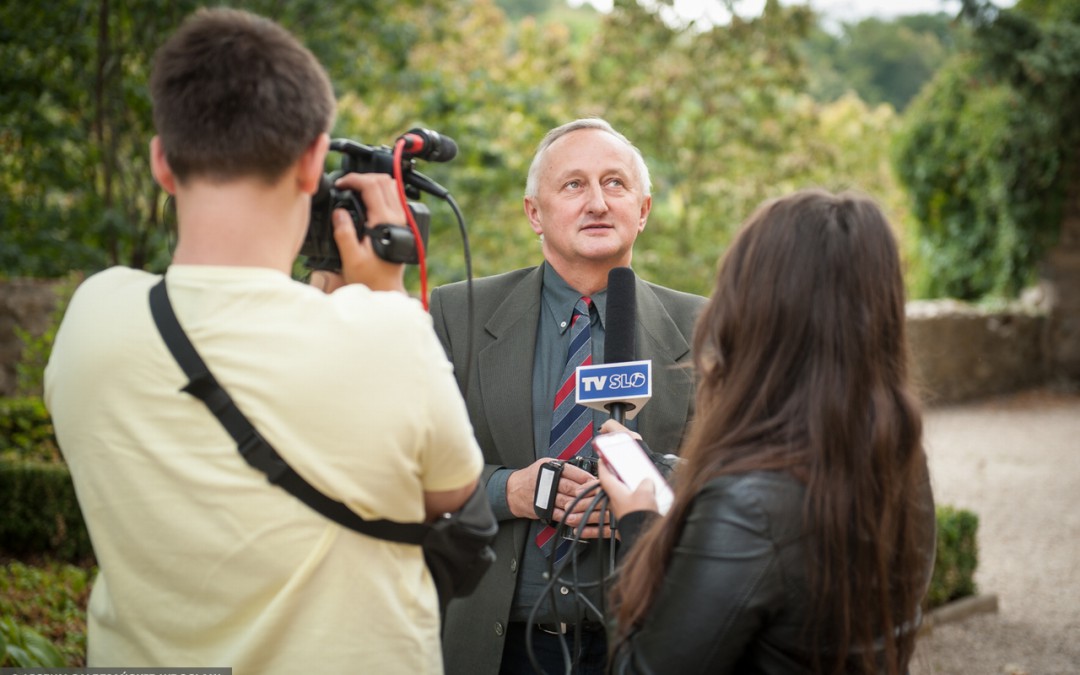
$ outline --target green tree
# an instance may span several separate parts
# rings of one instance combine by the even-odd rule
[[[815,17],[804,7],[783,7],[777,2],[768,2],[761,16],[735,17],[728,25],[706,26],[672,24],[632,1],[621,1],[604,21],[582,64],[584,83],[574,108],[580,113],[604,115],[642,149],[653,176],[653,213],[635,251],[635,267],[643,275],[678,288],[707,294],[712,289],[716,263],[737,227],[761,201],[802,187],[857,188],[895,206],[897,188],[887,164],[887,139],[895,125],[895,116],[887,109],[872,109],[851,97],[824,107],[807,96],[808,67],[798,46],[811,28]]]
[[[160,270],[167,264],[169,235],[162,219],[163,194],[153,181],[148,164],[148,142],[153,133],[147,82],[153,51],[199,3],[194,0],[176,0],[170,3],[57,0],[46,11],[36,3],[5,3],[0,9],[0,57],[6,65],[0,75],[0,267],[6,275],[56,277],[75,269],[90,271],[117,264]],[[278,20],[299,35],[326,65],[338,89],[359,95],[400,85],[408,57],[420,34],[408,13],[419,6],[438,7],[439,2],[370,0],[326,4],[312,0],[248,0],[232,4]]]
[[[497,0],[497,4],[511,20],[516,21],[528,16],[536,16],[551,10],[557,4],[562,4],[562,0]]]
[[[811,67],[811,90],[819,100],[831,101],[850,91],[857,92],[861,99],[871,104],[888,103],[901,112],[948,57],[953,43],[950,19],[945,13],[906,16],[887,21],[872,18],[853,23],[843,23],[837,37],[819,27],[802,44]]]
[[[1036,265],[1056,238],[1060,224],[1063,197],[1080,148],[1080,24],[1068,21],[1035,22],[1020,9],[999,11],[987,3],[965,0],[963,15],[971,30],[970,46],[953,58],[909,111],[904,130],[898,138],[895,157],[899,175],[911,194],[913,211],[920,224],[920,248],[928,272],[920,285],[923,294],[975,299],[988,295],[1013,296],[1033,279]]]
[[[93,269],[123,261],[139,266],[152,264],[165,239],[154,209],[159,195],[151,179],[146,160],[150,123],[145,84],[148,56],[159,39],[186,8],[182,1],[161,8],[155,3],[91,3],[58,0],[46,11],[33,3],[5,3],[0,12],[3,34],[0,57],[6,65],[0,78],[0,107],[4,130],[0,137],[0,221],[0,267],[8,274],[58,276],[73,268]]]
[[[871,104],[888,103],[901,111],[930,78],[945,59],[945,48],[934,33],[917,33],[898,21],[888,23],[874,19],[867,19],[850,27],[847,36],[845,71],[861,97]]]
[[[311,0],[247,0],[234,4],[274,18],[298,34],[327,66],[340,100],[335,135],[374,145],[388,144],[413,125],[432,128],[456,138],[462,150],[449,164],[418,164],[417,168],[452,190],[467,218],[476,274],[487,274],[539,261],[539,248],[520,208],[525,176],[535,146],[547,129],[576,117],[595,114],[608,118],[642,148],[654,176],[654,211],[634,264],[653,280],[704,293],[710,291],[716,260],[737,224],[763,199],[803,186],[860,187],[890,203],[896,190],[882,170],[880,150],[895,118],[850,98],[822,107],[806,96],[807,67],[795,47],[814,21],[806,7],[785,8],[771,0],[761,16],[736,19],[724,26],[678,25],[660,17],[669,0],[651,9],[623,0],[608,14],[562,8],[512,22],[493,0],[353,0],[329,5]],[[160,269],[168,260],[167,237],[160,218],[162,198],[144,163],[151,130],[145,81],[152,51],[192,8],[189,4],[128,3],[120,9],[104,0],[88,5],[62,0],[74,18],[59,29],[36,12],[13,5],[2,10],[3,55],[21,66],[0,73],[3,131],[0,135],[1,256],[5,273],[58,276],[73,268],[90,271],[115,262]],[[464,278],[460,239],[449,208],[425,196],[434,214],[428,260],[432,284]],[[91,102],[97,61],[110,53],[118,73],[101,89],[103,132],[95,136]],[[48,37],[46,50],[38,47],[41,34]]]
[[[346,95],[341,98],[340,131],[362,131],[387,143],[412,126],[430,127],[459,140],[459,157],[447,164],[417,164],[417,168],[451,190],[467,218],[475,275],[485,275],[540,261],[539,248],[521,209],[527,168],[536,144],[548,129],[571,118],[571,110],[566,104],[566,92],[580,86],[573,64],[569,30],[559,23],[543,24],[529,17],[514,25],[491,0],[464,0],[439,8],[419,8],[410,15],[421,28],[415,46],[410,50],[401,86],[376,91],[365,97]],[[433,284],[465,278],[461,239],[448,208],[431,202],[433,224],[428,249],[429,273]]]
[[[671,25],[658,13],[630,0],[620,0],[603,22],[582,64],[582,80],[588,83],[574,105],[579,113],[605,116],[641,148],[653,177],[653,212],[635,256],[635,267],[646,277],[705,294],[711,289],[716,261],[736,226],[760,200],[775,194],[799,169],[776,159],[788,151],[807,103],[798,96],[805,83],[802,62],[793,47],[810,24],[811,16],[804,8],[784,8],[770,1],[760,17],[745,19],[736,15],[728,26]]]

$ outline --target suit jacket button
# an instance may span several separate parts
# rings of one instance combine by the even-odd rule
[[[518,566],[516,559],[512,559],[510,563],[510,570],[512,573],[516,573]]]
[[[500,622],[496,622],[494,626],[496,636],[502,636],[504,632],[504,625]]]

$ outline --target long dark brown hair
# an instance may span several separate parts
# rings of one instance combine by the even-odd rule
[[[916,570],[925,570],[910,501],[926,478],[920,413],[908,385],[903,281],[896,241],[882,212],[872,200],[858,194],[806,190],[763,204],[746,222],[721,262],[713,294],[695,329],[694,356],[698,374],[697,415],[681,456],[686,460],[674,476],[676,499],[669,515],[653,524],[630,553],[612,593],[622,640],[641,623],[652,604],[693,499],[707,482],[720,475],[759,470],[787,471],[806,485],[805,520],[810,606],[806,627],[807,645],[816,672],[878,672],[873,642],[883,640],[886,673],[904,672],[914,647],[914,632],[904,625],[917,615],[924,582]]]

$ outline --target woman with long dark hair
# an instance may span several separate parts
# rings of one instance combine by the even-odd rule
[[[722,261],[713,295],[698,322],[694,342],[698,381],[697,415],[672,482],[676,498],[667,515],[641,526],[643,509],[656,509],[648,487],[631,492],[603,466],[600,477],[631,549],[612,592],[616,623],[610,668],[616,673],[905,673],[910,660],[934,559],[935,525],[919,408],[908,384],[903,280],[896,241],[881,210],[867,197],[809,190],[764,203],[746,222]]]

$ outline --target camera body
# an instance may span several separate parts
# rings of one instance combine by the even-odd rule
[[[309,269],[340,271],[342,263],[339,250],[334,239],[332,216],[334,209],[343,208],[350,214],[359,239],[370,235],[374,253],[384,260],[397,263],[418,264],[419,258],[415,236],[410,228],[380,223],[369,226],[365,207],[360,195],[356,191],[335,187],[335,181],[349,173],[386,173],[393,176],[395,167],[392,149],[385,146],[371,147],[345,139],[337,139],[331,143],[331,149],[342,153],[340,168],[323,176],[318,190],[312,199],[309,226],[299,254],[307,256],[306,265]],[[430,212],[426,205],[419,201],[419,191],[411,185],[406,185],[407,204],[426,247],[430,226]],[[412,160],[405,160],[402,172],[412,170]]]
[[[566,463],[571,464],[589,473],[593,476],[598,478],[598,459],[578,455],[566,461]]]

